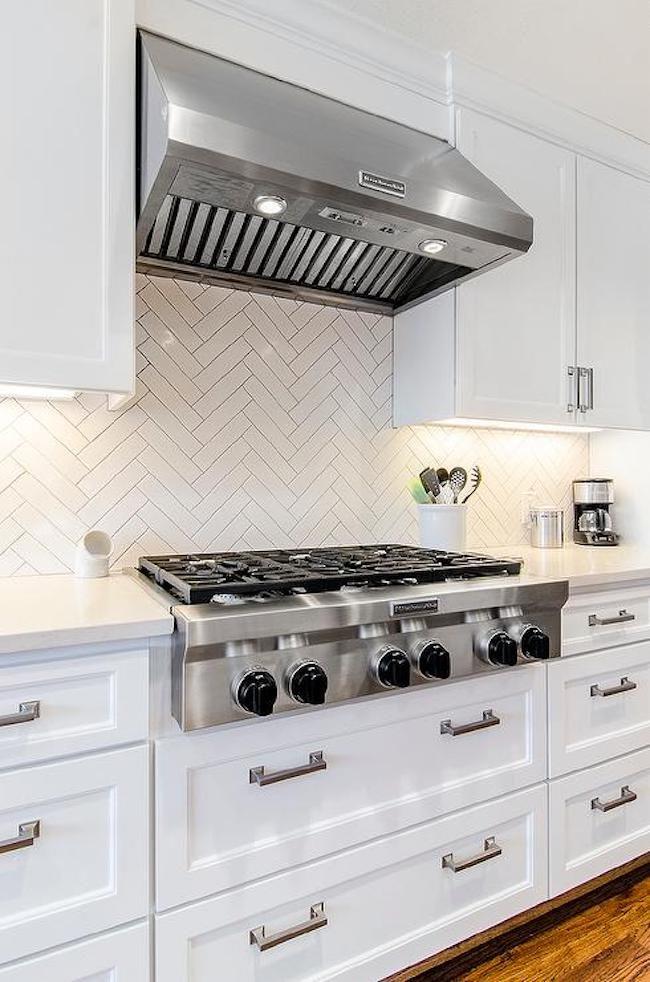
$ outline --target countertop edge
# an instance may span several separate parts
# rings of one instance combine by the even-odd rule
[[[126,623],[122,622],[80,627],[64,627],[0,636],[0,655],[36,651],[45,651],[89,644],[109,644],[113,642],[138,641],[148,642],[149,639],[171,635],[174,628],[174,618],[167,613],[164,617]]]

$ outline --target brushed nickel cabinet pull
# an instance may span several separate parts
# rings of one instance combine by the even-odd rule
[[[249,783],[256,784],[262,787],[301,776],[324,770],[327,768],[327,763],[324,759],[323,755],[323,751],[317,751],[309,754],[309,758],[308,763],[297,767],[280,770],[266,774],[264,766],[260,766],[250,769],[249,774]]]
[[[601,618],[595,614],[588,615],[588,623],[590,627],[599,626],[612,625],[622,623],[631,622],[636,619],[636,615],[632,613],[628,613],[626,609],[622,609],[617,616],[605,618]]]
[[[619,685],[618,685],[607,688],[601,688],[599,684],[595,684],[590,687],[590,696],[608,697],[613,695],[635,690],[637,688],[637,684],[626,677],[622,677]]]
[[[13,838],[5,840],[0,842],[0,854],[6,853],[33,846],[35,841],[40,835],[40,820],[18,824],[18,835]]]
[[[633,802],[637,800],[637,794],[630,790],[629,786],[623,786],[619,797],[615,799],[604,802],[597,797],[591,800],[591,809],[607,812]]]
[[[453,736],[461,735],[495,726],[501,724],[501,719],[491,709],[483,711],[481,720],[465,724],[457,725],[453,725],[451,719],[442,721],[440,725],[440,733]]]
[[[322,928],[328,924],[328,919],[324,911],[324,904],[320,902],[311,906],[309,920],[271,935],[266,935],[264,925],[250,931],[249,939],[250,945],[256,945],[260,951],[265,951],[285,942]]]
[[[0,716],[0,727],[13,725],[21,723],[33,721],[40,716],[40,701],[30,701],[28,702],[20,702],[17,713]]]
[[[496,844],[495,837],[487,837],[484,842],[484,847],[482,852],[466,859],[458,861],[454,859],[453,853],[442,856],[442,867],[452,870],[454,873],[462,871],[490,860],[496,858],[502,854],[502,848]]]
[[[575,411],[577,403],[577,368],[573,366],[568,366],[567,370],[568,380],[568,391],[567,412],[572,413]]]

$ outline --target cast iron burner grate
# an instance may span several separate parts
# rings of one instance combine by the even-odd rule
[[[302,550],[277,550],[140,557],[139,569],[184,603],[208,603],[215,594],[253,596],[265,593],[289,594],[293,592],[318,593],[358,585],[374,586],[438,582],[456,578],[519,574],[521,562],[467,553],[455,553],[392,544],[388,545],[356,546]]]

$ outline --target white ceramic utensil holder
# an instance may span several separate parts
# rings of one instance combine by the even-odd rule
[[[93,578],[107,576],[109,571],[109,560],[113,550],[113,544],[111,538],[104,532],[97,530],[93,530],[88,532],[82,537],[77,546],[75,558],[75,570],[76,576],[84,578]]]
[[[420,544],[425,548],[439,549],[450,551],[463,551],[465,547],[467,506],[460,504],[435,504],[417,504],[420,536]]]

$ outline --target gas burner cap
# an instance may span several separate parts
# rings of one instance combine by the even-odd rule
[[[232,594],[215,594],[211,599],[210,603],[213,603],[225,606],[240,605],[246,603],[246,597]]]

